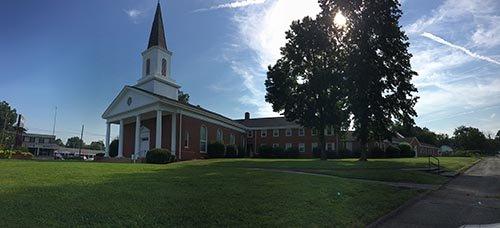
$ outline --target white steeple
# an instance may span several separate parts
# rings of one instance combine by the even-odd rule
[[[142,53],[143,60],[142,75],[136,86],[159,95],[161,95],[173,99],[178,100],[178,91],[180,87],[171,77],[171,63],[172,53],[167,48],[164,32],[161,10],[160,3],[158,2],[154,19],[152,26],[147,50]]]

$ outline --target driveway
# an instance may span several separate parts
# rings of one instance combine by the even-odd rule
[[[451,181],[440,189],[429,194],[419,201],[397,213],[392,217],[382,223],[377,227],[459,227],[465,225],[492,224],[496,223],[495,227],[500,227],[500,157],[491,157],[484,159],[466,172]]]

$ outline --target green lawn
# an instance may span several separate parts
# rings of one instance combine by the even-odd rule
[[[416,195],[419,191],[363,182],[357,180],[337,177],[326,177],[247,169],[256,165],[264,167],[306,168],[327,170],[333,167],[351,168],[354,173],[367,168],[406,166],[414,167],[420,165],[421,160],[373,160],[364,164],[352,160],[332,161],[325,162],[311,159],[289,160],[244,159],[212,160],[183,162],[166,165],[89,163],[77,162],[49,162],[0,160],[0,227],[17,226],[166,226],[336,226],[361,227],[372,222]],[[468,163],[459,159],[447,161],[452,169]],[[361,176],[368,174],[361,171]]]

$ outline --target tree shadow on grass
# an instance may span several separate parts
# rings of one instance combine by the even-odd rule
[[[31,179],[18,182],[5,178],[0,179],[0,211],[0,227],[17,226],[259,226],[363,226],[389,211],[416,194],[415,190],[406,190],[374,184],[359,183],[342,179],[323,178],[280,173],[274,173],[213,165],[185,164],[175,164],[164,166],[117,164],[47,163],[31,176],[19,177]],[[61,171],[61,164],[65,171],[64,175],[52,176],[55,171]]]

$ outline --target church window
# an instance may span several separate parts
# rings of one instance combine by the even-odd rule
[[[162,59],[162,71],[161,71],[163,76],[166,76],[167,64],[167,63],[166,59]]]
[[[146,62],[146,75],[150,75],[150,59],[147,59]]]
[[[205,126],[201,126],[200,131],[200,152],[207,152],[207,128]]]

